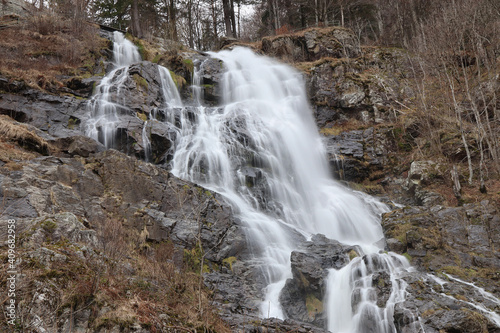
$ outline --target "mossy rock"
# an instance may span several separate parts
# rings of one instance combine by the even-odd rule
[[[233,265],[237,260],[237,258],[233,256],[227,258],[222,260],[223,265],[227,267],[232,271],[233,271]]]
[[[318,298],[311,294],[308,294],[306,298],[306,307],[308,314],[311,319],[313,319],[319,314],[323,312],[323,302],[318,299]]]
[[[133,74],[133,79],[135,82],[137,87],[140,89],[147,91],[149,87],[149,85],[146,79],[141,76],[137,74]]]

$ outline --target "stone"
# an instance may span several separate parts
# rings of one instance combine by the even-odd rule
[[[280,302],[286,315],[291,318],[313,324],[319,327],[325,327],[325,316],[323,312],[323,300],[325,299],[326,283],[329,268],[339,269],[346,265],[349,261],[349,254],[354,248],[326,238],[324,235],[314,235],[310,241],[302,242],[298,250],[292,252],[291,256],[292,278],[287,280],[280,296]]]

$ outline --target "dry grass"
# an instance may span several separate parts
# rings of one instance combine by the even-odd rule
[[[55,91],[63,86],[61,76],[69,75],[82,74],[94,65],[96,55],[102,46],[102,42],[97,35],[97,27],[86,23],[77,32],[73,31],[71,23],[55,14],[37,14],[28,18],[20,25],[4,29],[0,35],[0,74],[12,79],[24,81],[29,87],[50,91]]]
[[[320,134],[327,136],[333,135],[336,136],[342,134],[340,133],[356,130],[362,130],[371,127],[367,124],[355,118],[349,118],[347,121],[339,122],[332,127],[325,127],[320,129]]]
[[[57,242],[52,239],[50,229],[46,227],[44,241],[34,247],[30,241],[30,235],[35,229],[30,230],[27,234],[19,235],[17,250],[18,256],[26,258],[20,267],[25,277],[19,284],[20,294],[17,299],[21,301],[18,311],[22,327],[28,329],[34,305],[29,300],[36,298],[37,293],[42,293],[51,301],[45,313],[54,313],[49,320],[63,321],[64,314],[71,314],[90,309],[89,327],[94,330],[118,328],[126,330],[137,324],[151,332],[163,332],[169,327],[173,331],[196,332],[230,332],[229,328],[216,314],[210,302],[211,294],[205,287],[200,288],[200,276],[184,269],[183,264],[174,262],[177,251],[171,242],[149,243],[140,240],[140,234],[137,230],[126,227],[123,222],[115,218],[109,218],[98,232],[101,244],[92,255],[87,254],[83,257],[80,250],[80,244],[61,239]],[[51,261],[48,266],[34,258],[30,259],[25,253],[44,247],[59,254],[63,254],[67,259],[63,261]],[[5,284],[6,274],[0,274],[0,286]],[[105,247],[103,241],[109,242]],[[119,248],[113,250],[112,246]]]
[[[19,145],[28,149],[29,150],[37,152],[41,154],[47,155],[50,151],[48,142],[42,138],[38,135],[32,130],[28,129],[27,126],[16,122],[9,117],[4,115],[0,115],[0,138],[4,141],[9,141],[18,143]]]

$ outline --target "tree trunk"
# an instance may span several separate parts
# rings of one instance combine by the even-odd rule
[[[192,9],[192,0],[189,0],[187,3],[188,9],[187,7],[188,20],[189,32],[189,36],[188,40],[189,42],[189,46],[192,48],[194,48],[194,35],[193,28]]]
[[[226,31],[226,36],[230,36],[232,35],[231,26],[231,21],[230,6],[229,1],[231,0],[223,0],[223,5],[224,19]]]
[[[238,34],[237,32],[238,38],[241,38],[241,27],[240,23],[241,11],[241,0],[238,0],[238,15],[237,24],[237,28]]]
[[[344,11],[342,3],[340,7],[341,19],[341,26],[344,27]]]
[[[132,13],[131,17],[132,21],[132,27],[133,33],[136,37],[140,38],[144,37],[143,36],[140,25],[140,20],[138,6],[138,0],[133,0],[132,5]]]
[[[307,18],[306,18],[304,5],[301,4],[299,8],[300,16],[301,28],[306,28],[307,26]]]
[[[232,36],[235,38],[237,38],[236,24],[234,6],[234,0],[230,0],[230,14],[232,26]]]
[[[316,26],[320,25],[319,24],[319,15],[318,0],[315,0],[315,18]]]
[[[175,6],[174,0],[165,0],[165,4],[167,8],[167,20],[168,18],[167,27],[167,34],[168,38],[172,40],[177,41],[176,19]]]
[[[217,43],[218,38],[217,23],[217,15],[216,0],[212,0],[212,15],[213,25],[214,41],[214,45],[218,44]]]

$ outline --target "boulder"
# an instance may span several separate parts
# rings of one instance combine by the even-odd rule
[[[444,170],[442,165],[433,161],[413,161],[411,164],[407,179],[403,186],[404,190],[414,199],[414,203],[418,205],[430,206],[442,204],[444,200],[442,196],[436,193],[426,190],[426,186],[433,184],[431,183],[439,182],[444,180]]]
[[[325,319],[323,301],[325,297],[326,285],[326,279],[329,268],[339,269],[349,263],[349,252],[354,251],[354,248],[329,239],[322,235],[314,235],[310,241],[303,242],[300,246],[298,250],[292,252],[291,256],[292,278],[287,280],[280,296],[280,302],[287,317],[293,318],[301,321],[311,323],[319,327],[325,327],[326,324]]]
[[[200,79],[202,87],[203,95],[203,100],[209,105],[215,105],[221,101],[222,97],[222,93],[220,85],[225,70],[221,60],[210,57],[200,60],[199,71]]]

